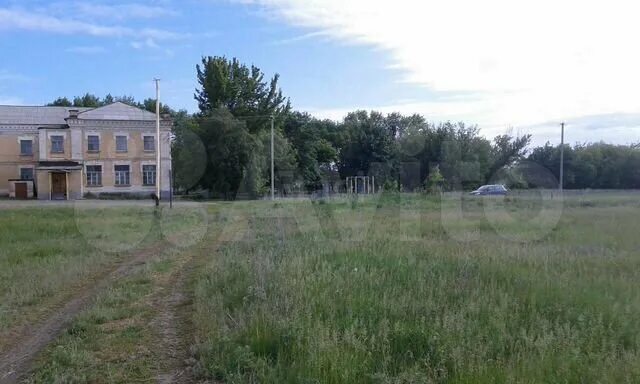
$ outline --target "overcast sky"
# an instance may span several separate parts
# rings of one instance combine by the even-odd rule
[[[478,124],[487,137],[508,131],[533,134],[535,144],[558,141],[559,122],[567,121],[567,142],[604,141],[620,143],[640,142],[640,64],[638,8],[633,1],[483,1],[461,0],[435,1],[318,0],[98,1],[26,1],[0,0],[0,104],[41,104],[63,95],[72,96],[88,91],[97,94],[132,95],[140,99],[153,96],[152,77],[161,77],[164,100],[173,106],[194,111],[195,65],[202,55],[228,55],[259,66],[268,74],[280,73],[285,94],[290,97],[295,108],[338,120],[353,109],[376,109],[385,112],[421,113],[432,121],[452,120]]]

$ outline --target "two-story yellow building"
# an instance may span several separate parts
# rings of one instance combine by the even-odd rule
[[[0,194],[18,198],[33,198],[50,200],[82,198],[88,194],[97,195],[108,193],[148,195],[156,191],[156,183],[159,179],[163,198],[169,193],[171,168],[170,138],[172,122],[169,118],[162,117],[160,140],[156,138],[156,114],[118,102],[98,108],[59,107],[45,106],[0,106]],[[157,176],[156,151],[159,146],[161,155],[161,175]]]

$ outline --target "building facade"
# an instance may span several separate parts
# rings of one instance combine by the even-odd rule
[[[0,195],[21,198],[35,197],[45,200],[61,200],[78,199],[90,195],[110,194],[133,195],[149,195],[156,191],[156,183],[160,182],[162,198],[169,194],[171,160],[170,143],[172,120],[163,116],[160,123],[161,132],[159,140],[156,136],[156,114],[118,102],[98,108],[19,106],[0,106]],[[161,155],[161,174],[157,174],[156,157],[158,147]]]

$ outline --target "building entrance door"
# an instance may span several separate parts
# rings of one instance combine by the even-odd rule
[[[18,183],[15,183],[15,198],[18,199],[27,199],[28,197],[28,192],[27,183],[23,182],[23,183],[16,182]]]
[[[67,200],[67,174],[64,172],[52,172],[51,175],[51,200]]]

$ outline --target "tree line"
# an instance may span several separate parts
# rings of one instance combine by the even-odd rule
[[[120,102],[146,110],[155,113],[156,100],[152,98],[147,98],[140,102],[136,101],[134,97],[126,95],[120,96],[113,96],[109,94],[102,98],[99,97],[90,93],[86,93],[81,96],[76,96],[71,99],[64,97],[59,97],[45,105],[50,106],[77,107],[84,107],[95,108],[107,105],[116,102]],[[173,111],[170,107],[161,104],[161,113],[173,113]]]
[[[254,198],[264,195],[270,186],[270,144],[272,123],[274,128],[274,147],[275,185],[279,193],[284,195],[299,192],[344,192],[344,179],[349,176],[375,176],[376,189],[413,191],[470,189],[486,183],[500,183],[519,188],[550,186],[541,181],[540,170],[547,175],[546,180],[557,178],[559,170],[559,147],[548,144],[529,150],[531,135],[502,134],[490,140],[480,135],[479,127],[461,122],[430,123],[422,115],[385,114],[360,110],[349,113],[340,121],[316,118],[307,113],[294,110],[278,85],[279,75],[269,78],[255,65],[249,66],[233,58],[207,56],[196,67],[198,87],[194,95],[199,111],[192,114],[162,105],[163,113],[170,113],[174,120],[172,152],[175,188],[182,192],[205,191],[211,196],[232,200],[240,196]],[[640,188],[640,152],[637,146],[617,146],[601,143],[565,147],[565,188]],[[155,112],[155,100],[147,99],[140,103],[128,96],[99,98],[90,94],[71,99],[59,98],[48,105],[95,107],[119,101]]]
[[[571,189],[636,189],[640,188],[640,148],[639,144],[625,145],[615,145],[602,142],[597,143],[577,144],[573,146],[565,145],[564,152],[564,187]],[[555,177],[559,177],[560,163],[560,146],[553,146],[548,143],[543,146],[533,148],[526,159],[540,165],[552,172]]]

